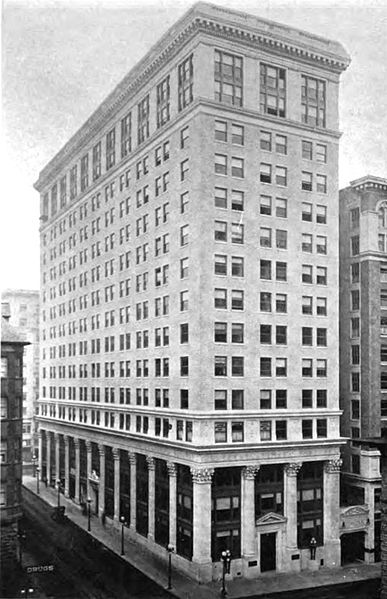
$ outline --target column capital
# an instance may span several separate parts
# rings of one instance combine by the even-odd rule
[[[69,445],[70,438],[69,435],[63,435],[64,439],[65,448],[66,447],[70,446]]]
[[[296,477],[299,471],[302,466],[302,462],[292,462],[294,463],[289,463],[285,465],[285,471],[287,475],[291,477],[292,476]]]
[[[175,462],[167,462],[167,467],[169,476],[172,477],[176,477],[177,475],[177,466]]]
[[[148,471],[154,471],[155,469],[155,462],[154,457],[150,456],[148,456],[147,455],[146,460],[148,467]]]
[[[340,472],[343,460],[339,457],[337,457],[332,459],[325,462],[324,463],[324,471],[327,473],[336,473]]]
[[[92,442],[90,440],[86,440],[85,445],[86,445],[86,449],[87,453],[91,453],[92,451]]]
[[[120,452],[118,448],[112,448],[112,452],[114,461],[118,461],[120,458]]]
[[[214,474],[214,469],[212,468],[205,468],[191,467],[191,472],[192,478],[194,483],[205,484],[211,483],[213,474]]]
[[[136,465],[136,454],[132,452],[128,452],[128,457],[130,465],[132,466]]]
[[[251,465],[245,466],[242,470],[242,474],[244,479],[249,480],[254,480],[256,475],[260,468],[260,464],[255,464],[257,465]]]
[[[74,438],[74,446],[76,450],[80,448],[80,439],[78,438]]]
[[[58,441],[59,442],[60,437],[60,433],[56,432],[55,431],[54,436],[55,441]]]
[[[37,432],[39,440],[41,440],[43,437],[43,433],[45,433],[44,429],[39,429]]]
[[[103,444],[99,444],[98,447],[100,457],[104,457],[105,455],[105,446]]]

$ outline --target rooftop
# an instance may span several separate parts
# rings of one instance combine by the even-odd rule
[[[350,186],[354,189],[358,190],[369,189],[378,189],[387,190],[387,179],[371,175],[367,175],[363,177],[350,182]]]
[[[2,317],[1,320],[1,343],[21,344],[26,345],[30,343],[24,339],[22,334],[15,328],[9,324],[6,318]]]

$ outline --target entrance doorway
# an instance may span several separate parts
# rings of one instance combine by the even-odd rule
[[[260,535],[260,566],[261,572],[276,570],[276,533],[265,533]]]
[[[341,537],[341,565],[344,565],[360,561],[364,561],[364,545],[365,533],[361,531],[357,532],[342,534]]]

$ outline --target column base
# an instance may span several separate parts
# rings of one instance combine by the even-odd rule
[[[207,583],[212,581],[212,563],[211,561],[200,563],[192,561],[193,573],[196,580],[200,583]]]
[[[335,540],[325,541],[324,546],[324,566],[330,568],[336,568],[341,566],[341,544],[339,539],[333,539]]]
[[[152,542],[154,542],[154,534],[152,533],[148,533],[147,535],[147,539]]]
[[[301,572],[301,550],[297,547],[286,547],[285,552],[283,564],[284,566],[284,571],[289,572]]]
[[[260,567],[258,557],[257,555],[244,555],[242,558],[242,569],[243,577],[250,579],[255,579],[259,576],[260,572]]]

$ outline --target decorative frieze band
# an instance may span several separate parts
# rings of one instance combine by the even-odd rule
[[[192,479],[194,483],[205,484],[211,483],[213,474],[214,474],[214,469],[212,468],[199,468],[191,467],[191,471]]]

